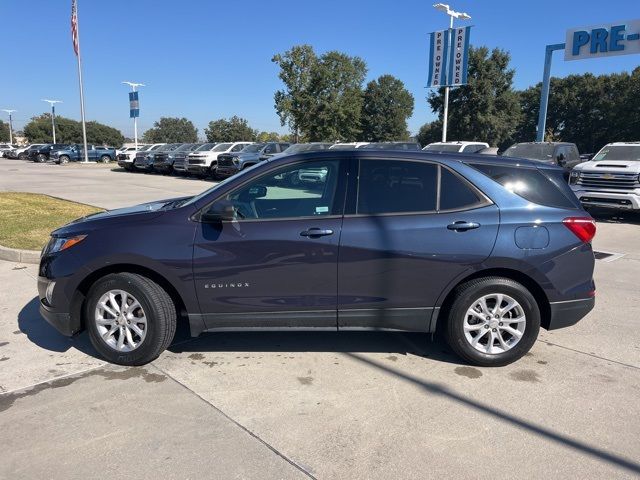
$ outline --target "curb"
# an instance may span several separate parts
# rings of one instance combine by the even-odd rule
[[[32,264],[39,264],[40,260],[40,251],[26,250],[16,249],[5,247],[0,245],[0,260],[12,261],[14,262]]]

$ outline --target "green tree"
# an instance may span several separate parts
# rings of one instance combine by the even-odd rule
[[[206,139],[210,142],[228,142],[253,140],[256,136],[256,131],[250,127],[247,120],[238,116],[234,116],[229,119],[220,119],[209,122],[208,126],[205,130]]]
[[[431,143],[441,141],[442,137],[442,123],[440,120],[436,120],[422,125],[416,137],[417,140],[423,147]]]
[[[280,118],[282,126],[288,125],[297,140],[303,127],[308,124],[309,113],[308,108],[308,97],[312,70],[316,65],[319,59],[310,45],[294,46],[284,54],[276,54],[271,60],[280,67],[279,77],[285,85],[285,89],[276,91],[274,97],[276,111]]]
[[[191,121],[186,118],[168,117],[161,117],[160,120],[155,122],[153,127],[144,132],[143,140],[148,143],[193,143],[197,142],[197,138],[198,130]]]
[[[258,142],[266,142],[279,141],[281,140],[281,136],[276,132],[270,132],[262,131],[258,133],[257,132],[255,140]]]
[[[87,142],[91,144],[106,145],[118,147],[123,144],[124,138],[120,131],[116,129],[94,121],[90,121],[86,123],[87,137]],[[25,136],[30,143],[49,143],[53,141],[51,119],[50,113],[46,113],[32,118],[30,122],[26,124],[23,130]],[[56,130],[56,141],[59,143],[82,143],[83,139],[81,123],[77,121],[63,117],[56,116],[55,120]]]
[[[590,73],[551,79],[546,124],[545,140],[575,142],[581,152],[595,152],[607,142],[636,140],[640,131],[640,66],[630,74],[626,72],[596,76]],[[518,93],[523,117],[515,136],[515,141],[531,141],[535,139],[539,111],[540,91],[541,86],[538,84]]]
[[[512,88],[515,70],[509,68],[510,54],[502,49],[493,49],[490,53],[487,47],[469,48],[468,84],[463,86],[451,89],[449,103],[448,139],[457,140],[482,141],[503,148],[511,144],[518,128],[521,116],[518,94]],[[442,121],[443,111],[444,88],[440,88],[438,93],[432,92],[428,97],[428,101],[433,111],[437,113]]]
[[[283,54],[275,55],[272,60],[280,66],[280,77],[286,88],[276,92],[274,97],[276,109],[283,125],[288,124],[296,136],[308,141],[331,141],[335,140],[352,141],[357,139],[361,131],[360,121],[363,102],[362,86],[367,70],[365,62],[360,57],[353,57],[337,51],[330,51],[318,57],[309,45],[295,46]]]
[[[10,139],[9,125],[6,123],[0,120],[0,141],[4,142],[8,142]]]
[[[414,99],[410,92],[406,89],[402,81],[390,75],[383,75],[367,84],[363,98],[362,125],[361,140],[378,142],[383,141],[403,140],[408,138],[409,134],[407,130],[407,119],[413,114],[414,104]]]

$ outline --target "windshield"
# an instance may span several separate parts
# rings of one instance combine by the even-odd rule
[[[313,143],[309,144],[296,144],[292,145],[281,153],[292,154],[302,152],[311,151],[324,150],[329,148],[333,144],[327,143]]]
[[[167,152],[176,150],[181,144],[167,144],[169,145],[165,145],[163,149],[162,147],[162,151]]]
[[[217,145],[210,151],[217,152],[225,151],[230,148],[232,144],[230,143],[222,143]]]
[[[145,146],[140,147],[138,151],[147,151],[152,147],[149,145],[145,145]],[[134,149],[135,151],[135,146]]]
[[[191,144],[183,144],[176,149],[176,151],[189,151],[193,149],[195,145]]]
[[[460,145],[454,144],[430,144],[424,148],[424,151],[448,152],[458,152],[460,149]]]
[[[412,143],[371,143],[360,148],[365,149],[393,150],[419,150],[419,145]]]
[[[554,144],[539,143],[541,144],[531,143],[522,143],[513,145],[506,150],[503,154],[503,156],[515,157],[533,160],[546,161],[552,158],[554,148]]]
[[[197,152],[202,151],[209,151],[213,148],[215,147],[216,143],[206,143],[202,145],[195,150],[193,150]]]
[[[191,198],[187,201],[185,203],[181,203],[180,206],[185,206],[193,204],[213,192],[220,187],[229,183],[233,180],[239,180],[239,177],[243,176],[250,172],[254,169],[262,166],[263,162],[261,162],[244,169],[232,176],[228,177],[212,187]]]
[[[162,148],[166,145],[164,144],[159,144],[161,145],[156,145],[150,148],[149,147],[149,151],[154,151]]]
[[[349,150],[357,147],[356,146],[355,144],[345,143],[347,144],[335,144],[331,146],[331,149],[334,150]]]
[[[266,145],[262,144],[250,144],[242,149],[241,152],[244,153],[256,153],[260,151]]]
[[[598,152],[592,160],[596,161],[603,160],[615,160],[636,161],[640,161],[640,145],[621,145],[617,146],[606,146]]]

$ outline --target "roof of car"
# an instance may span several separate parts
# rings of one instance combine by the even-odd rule
[[[351,148],[353,149],[335,150],[330,149],[308,152],[304,152],[288,155],[273,157],[271,161],[282,161],[286,163],[292,159],[311,159],[334,158],[338,155],[347,155],[351,157],[387,158],[415,160],[455,162],[465,163],[503,165],[510,165],[530,167],[556,169],[561,168],[536,161],[519,158],[472,153],[444,152],[438,152],[418,150],[371,150],[359,148]]]
[[[613,142],[606,145],[607,146],[633,146],[640,145],[640,141],[630,141],[628,142]]]
[[[518,142],[508,147],[510,148],[514,146],[515,145],[521,145],[525,144],[530,145],[536,144],[543,145],[575,145],[574,143],[568,142]]]

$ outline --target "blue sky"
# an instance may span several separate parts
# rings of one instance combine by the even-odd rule
[[[448,17],[432,8],[432,1],[341,0],[308,1],[122,0],[78,0],[87,119],[108,123],[132,137],[133,127],[128,115],[127,87],[119,83],[125,79],[148,84],[140,93],[140,132],[150,127],[161,116],[184,116],[194,121],[201,135],[209,120],[237,115],[247,118],[255,129],[284,132],[273,107],[273,92],[281,87],[277,66],[270,61],[273,55],[297,44],[309,43],[320,53],[333,49],[363,57],[369,68],[367,80],[389,73],[401,79],[416,98],[415,111],[408,125],[412,132],[434,117],[425,99],[429,32],[447,27]],[[59,115],[79,119],[78,83],[69,25],[71,0],[0,0],[0,16],[2,20],[1,58],[12,70],[0,72],[0,108],[14,108],[15,129],[19,129],[33,116],[49,109],[41,98],[55,98],[65,101],[56,108]],[[638,0],[581,1],[553,0],[488,0],[484,1],[450,0],[451,7],[472,14],[471,45],[506,48],[512,54],[516,88],[524,88],[541,80],[545,44],[563,42],[566,28],[640,17]],[[561,52],[555,53],[552,75],[591,72],[595,74],[629,71],[640,64],[640,54],[564,63]]]

